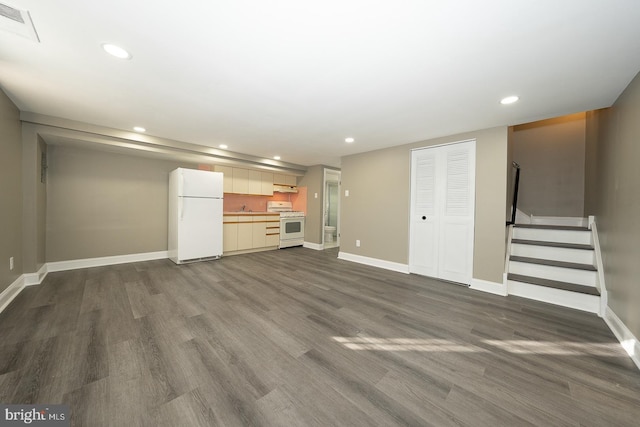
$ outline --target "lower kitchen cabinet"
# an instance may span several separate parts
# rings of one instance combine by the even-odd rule
[[[244,250],[253,248],[253,231],[252,216],[240,216],[238,224],[238,245],[237,250]]]
[[[225,255],[271,249],[277,248],[279,244],[279,215],[249,214],[244,214],[240,215],[224,215],[223,230],[223,251]]]
[[[238,224],[234,222],[233,223],[229,222],[230,223],[223,223],[223,252],[229,252],[238,250]],[[225,222],[227,219],[225,217]]]
[[[253,247],[256,248],[268,246],[266,244],[266,217],[254,217],[253,228]]]

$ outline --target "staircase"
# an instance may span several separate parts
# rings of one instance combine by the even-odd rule
[[[595,251],[591,230],[586,226],[564,225],[568,222],[558,219],[555,223],[535,224],[514,224],[509,247],[507,277],[507,294],[524,297],[594,313],[600,313],[601,299]]]

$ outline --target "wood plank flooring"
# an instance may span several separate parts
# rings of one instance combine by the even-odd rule
[[[320,252],[302,248],[226,257],[216,261],[178,266],[167,260],[118,265],[50,274],[41,286],[28,287],[0,316],[0,403],[64,403],[70,405],[73,426],[541,426],[637,426],[640,415],[640,373],[603,322],[594,315],[512,297],[503,298],[427,278],[391,272],[336,259],[337,249]]]

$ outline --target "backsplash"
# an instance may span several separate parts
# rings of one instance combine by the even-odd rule
[[[298,193],[276,193],[272,196],[267,196],[247,195],[228,193],[224,193],[223,210],[226,212],[232,212],[241,211],[244,204],[246,211],[261,212],[266,212],[266,206],[268,201],[291,201],[295,210],[306,211],[306,187],[298,187]]]

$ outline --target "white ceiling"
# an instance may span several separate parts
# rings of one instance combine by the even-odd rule
[[[178,0],[113,0],[107,1],[65,0],[0,0],[11,7],[29,10],[41,43],[0,30],[0,85],[21,110],[127,130],[136,125],[145,126],[149,135],[215,147],[222,142],[235,152],[267,157],[280,154],[283,161],[304,165],[339,165],[340,156],[476,129],[522,123],[611,105],[640,69],[640,1],[634,0],[457,0],[321,0]],[[117,60],[100,49],[105,41],[118,44],[132,52],[132,60]],[[522,98],[516,105],[502,106],[498,100],[514,93]],[[357,142],[345,145],[346,136],[353,136]]]

